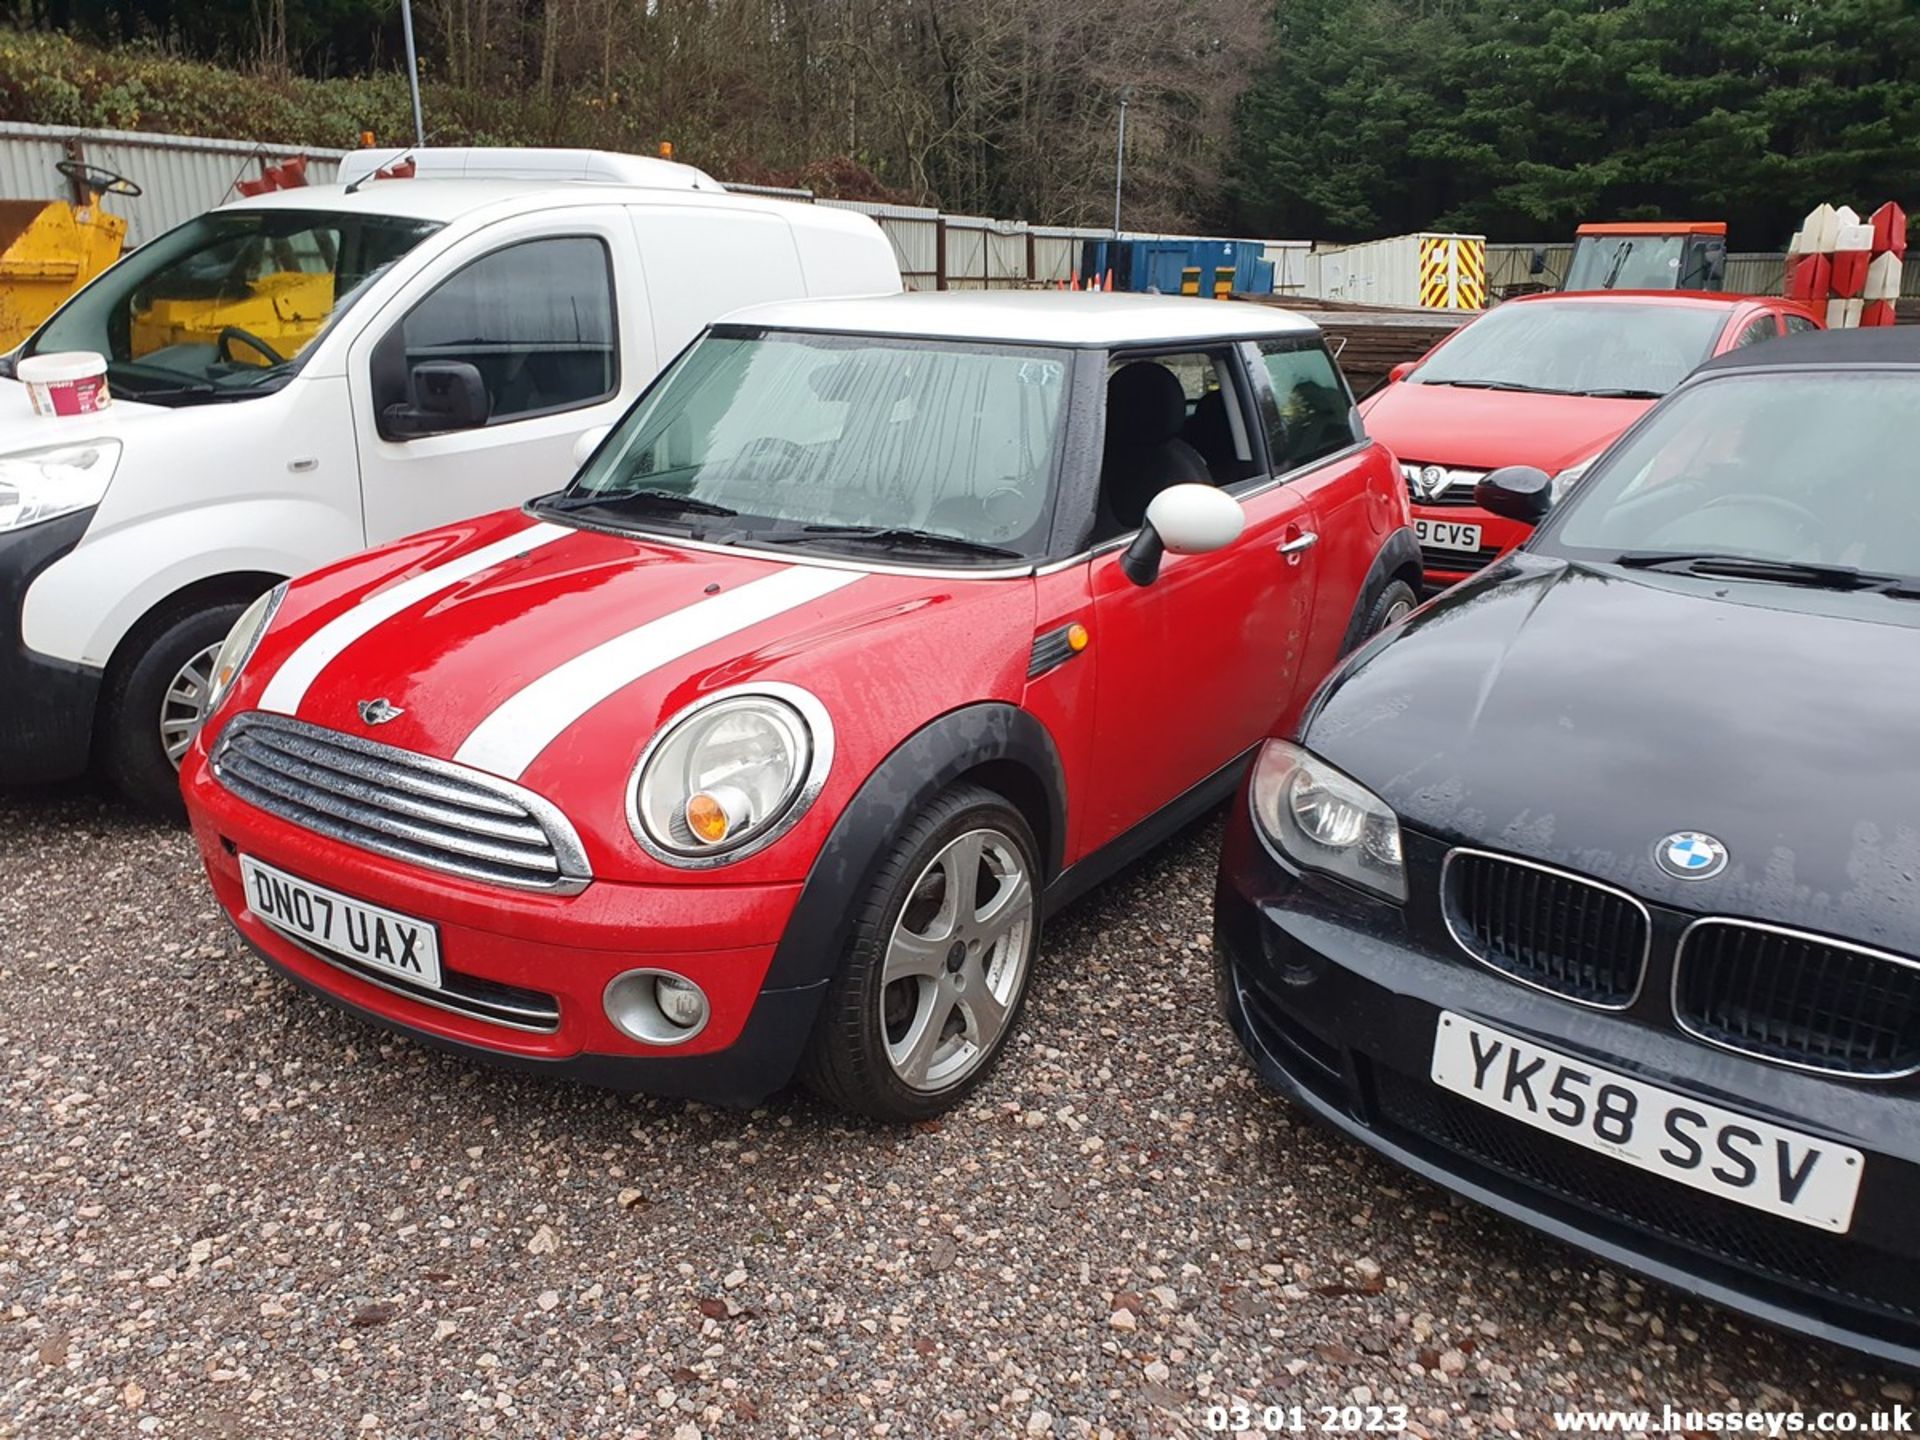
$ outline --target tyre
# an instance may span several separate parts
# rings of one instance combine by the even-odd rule
[[[139,628],[111,669],[104,694],[97,749],[101,769],[114,786],[130,800],[162,818],[183,822],[186,813],[179,793],[178,768],[205,707],[215,654],[248,602],[241,600],[226,602],[195,602],[161,612]]]
[[[943,792],[906,826],[890,847],[868,892],[856,901],[851,941],[827,993],[802,1071],[811,1090],[846,1111],[883,1121],[918,1121],[947,1111],[986,1077],[1018,1021],[1041,931],[1038,848],[1023,816],[998,793],[964,784]]]
[[[1413,588],[1404,581],[1396,579],[1389,582],[1375,598],[1363,625],[1360,638],[1363,643],[1389,626],[1405,618],[1419,603]]]

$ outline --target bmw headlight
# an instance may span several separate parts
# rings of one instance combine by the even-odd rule
[[[827,712],[814,696],[793,686],[768,683],[719,692],[692,705],[675,717],[646,748],[637,767],[629,792],[629,822],[637,841],[655,857],[680,866],[706,866],[740,859],[765,847],[793,826],[820,791],[831,762],[833,735]]]
[[[289,586],[283,582],[253,602],[237,620],[215,656],[204,715],[210,718],[230,693],[233,685],[252,656]]]
[[[0,534],[13,531],[98,505],[104,497],[123,449],[119,440],[103,439],[37,449],[0,456]]]
[[[1255,762],[1251,787],[1252,814],[1259,829],[1282,854],[1302,867],[1327,873],[1399,904],[1407,895],[1397,816],[1384,802],[1346,775],[1300,747],[1278,740],[1269,740]]]

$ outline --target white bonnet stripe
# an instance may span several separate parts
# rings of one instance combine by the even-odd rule
[[[579,532],[569,527],[541,522],[370,595],[317,630],[292,653],[270,679],[259,701],[259,709],[294,715],[320,671],[376,627],[411,606],[448,589],[479,572],[538,547]]]
[[[672,661],[758,623],[815,600],[864,577],[858,572],[798,565],[684,607],[613,638],[575,657],[513,694],[476,727],[453,757],[457,762],[506,778],[518,778],[547,746],[587,712],[629,684]]]

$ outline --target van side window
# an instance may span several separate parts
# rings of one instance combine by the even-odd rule
[[[610,259],[604,243],[592,237],[571,236],[537,239],[511,245],[466,265],[416,306],[400,325],[407,369],[426,361],[458,361],[473,364],[484,380],[491,402],[492,423],[589,405],[613,395],[619,386]]]
[[[1301,467],[1364,439],[1345,380],[1318,338],[1299,340],[1265,340],[1257,348],[1269,382],[1269,389],[1260,399],[1273,469],[1276,474]]]

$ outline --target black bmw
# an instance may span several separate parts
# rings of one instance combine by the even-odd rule
[[[1920,453],[1920,329],[1786,339],[1710,362],[1620,439],[1521,549],[1363,648],[1323,687],[1292,741],[1267,743],[1229,824],[1215,915],[1222,1003],[1264,1078],[1310,1112],[1433,1180],[1588,1250],[1759,1317],[1920,1366]],[[1541,471],[1507,470],[1481,481],[1479,503],[1522,519],[1548,512],[1551,482]]]

